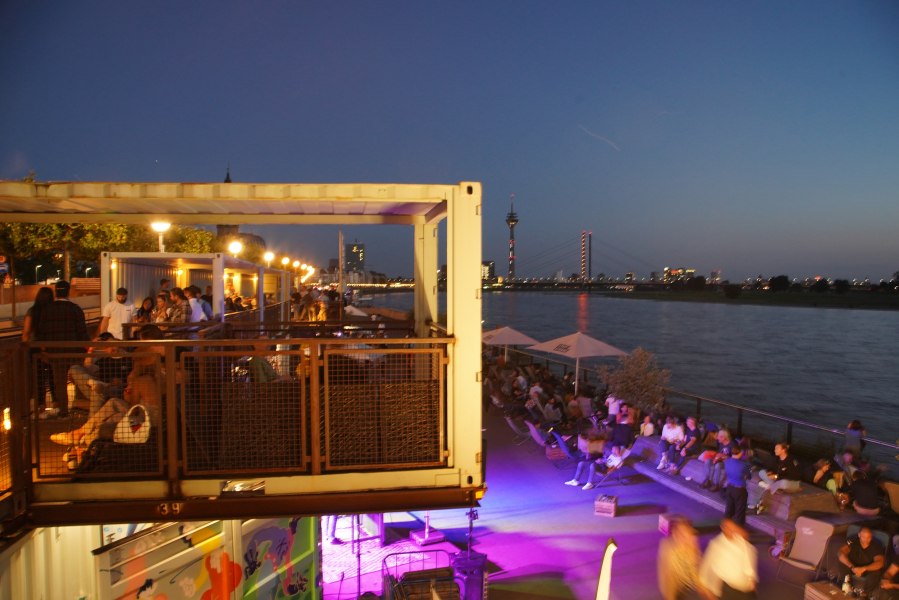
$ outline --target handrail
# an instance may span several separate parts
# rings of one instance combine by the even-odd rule
[[[720,406],[738,411],[738,415],[742,413],[747,413],[778,421],[786,424],[790,427],[796,425],[832,435],[841,435],[845,432],[840,429],[831,428],[789,417],[720,400],[710,398],[666,388],[666,393],[672,395]],[[573,365],[565,361],[552,358],[547,356],[534,354],[520,349],[509,348],[509,352],[529,357],[534,360],[542,360],[547,366],[554,364],[567,369]],[[899,444],[889,442],[869,437],[863,437],[865,442],[893,451],[899,450]],[[581,367],[581,372],[585,374],[589,373],[598,374],[597,370]]]
[[[677,390],[666,388],[666,393],[668,394],[718,405],[744,412],[761,416],[790,424],[797,424],[807,428],[825,432],[831,434],[841,435],[845,432],[840,429],[826,427],[798,419],[783,416],[757,409],[751,408],[720,400],[705,397]],[[868,437],[863,437],[864,441],[875,445],[879,445],[889,449],[895,450],[899,449],[899,445]]]

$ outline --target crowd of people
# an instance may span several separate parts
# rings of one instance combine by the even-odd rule
[[[724,494],[725,506],[722,534],[712,542],[701,560],[694,529],[686,520],[676,520],[660,551],[659,566],[664,598],[675,599],[690,593],[705,598],[753,598],[755,550],[746,540],[746,511],[765,513],[776,494],[796,492],[802,485],[813,485],[830,492],[841,507],[850,507],[862,516],[878,515],[885,507],[887,498],[878,484],[879,471],[864,458],[864,428],[857,419],[847,424],[844,447],[833,458],[825,457],[809,464],[793,452],[786,441],[777,442],[769,459],[752,447],[749,440],[735,436],[726,428],[699,422],[694,416],[680,417],[664,406],[645,415],[622,399],[583,383],[577,391],[571,374],[559,377],[538,363],[524,366],[508,365],[503,356],[486,355],[484,403],[503,409],[508,417],[525,419],[538,429],[568,433],[572,454],[578,458],[573,477],[563,483],[590,491],[595,485],[595,478],[620,468],[637,436],[658,437],[658,470],[678,476],[691,458],[703,462],[703,477],[696,482],[701,488]],[[864,558],[878,553],[876,545],[848,568],[854,575],[863,575],[870,594],[883,581],[878,598],[897,599],[899,594],[898,567],[882,568],[883,548],[880,563]],[[863,531],[860,540],[851,540],[841,557],[841,564],[870,545]],[[752,484],[763,488],[757,505],[749,505],[749,488]],[[742,565],[740,571],[721,568],[729,562]],[[564,442],[554,435],[548,443]]]
[[[321,287],[301,285],[299,289],[291,293],[291,319],[297,321],[325,321],[331,319],[339,319],[339,314],[341,297],[340,293],[335,285]],[[353,291],[349,288],[343,296],[344,305],[350,305],[353,301]]]
[[[139,308],[128,302],[128,289],[117,288],[114,299],[102,307],[95,337],[90,338],[84,312],[80,306],[69,298],[70,284],[60,279],[53,287],[43,286],[37,291],[35,300],[25,317],[21,338],[23,342],[30,342],[30,359],[35,368],[33,409],[40,419],[69,418],[79,396],[87,401],[86,418],[80,427],[51,435],[51,441],[70,448],[63,457],[72,467],[80,454],[102,435],[105,425],[116,425],[133,406],[143,406],[151,422],[158,424],[161,416],[161,391],[164,387],[160,365],[164,348],[146,343],[137,348],[117,346],[107,342],[134,340],[147,341],[163,339],[163,327],[209,319],[209,306],[196,286],[169,289],[170,281],[163,279],[154,304],[152,297],[146,298]],[[84,342],[83,346],[66,347],[42,346],[40,342]],[[85,353],[83,361],[70,356]]]

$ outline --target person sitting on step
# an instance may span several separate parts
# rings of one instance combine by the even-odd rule
[[[799,461],[789,453],[789,445],[785,442],[781,442],[775,445],[774,453],[778,460],[774,470],[759,470],[760,481],[758,485],[765,489],[760,498],[757,510],[760,514],[766,510],[771,500],[771,496],[779,491],[788,492],[794,492],[800,490],[802,473]]]

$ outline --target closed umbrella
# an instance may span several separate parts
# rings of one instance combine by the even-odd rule
[[[577,393],[579,364],[580,358],[600,356],[626,356],[626,352],[581,332],[569,335],[537,344],[529,347],[530,350],[535,350],[574,358],[576,363],[575,370],[575,389]]]

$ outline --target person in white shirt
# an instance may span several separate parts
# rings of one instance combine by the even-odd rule
[[[684,441],[685,435],[683,427],[678,421],[676,417],[670,416],[666,418],[666,422],[662,429],[659,445],[660,462],[656,468],[660,470],[666,469],[673,459],[676,451],[676,447]]]
[[[757,560],[757,550],[748,540],[748,534],[746,530],[730,519],[722,519],[721,524],[722,533],[712,539],[707,548],[700,566],[699,575],[702,585],[712,593],[714,597],[723,600],[756,599],[756,588],[758,579]]]
[[[194,322],[206,321],[208,317],[203,307],[203,302],[200,297],[200,291],[198,287],[191,285],[184,289],[184,292],[188,300],[191,315],[190,318],[190,322]]]
[[[617,421],[617,417],[620,410],[621,400],[617,398],[613,395],[609,395],[605,401],[608,411],[607,423],[613,424]]]
[[[129,323],[134,320],[135,308],[133,304],[127,303],[128,292],[126,288],[121,287],[116,290],[116,295],[115,300],[109,302],[103,309],[101,314],[102,318],[97,331],[98,334],[108,331],[119,340],[125,339],[123,335],[123,323]]]

